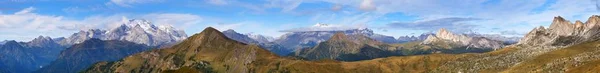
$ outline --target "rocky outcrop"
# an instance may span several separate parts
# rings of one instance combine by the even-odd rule
[[[501,48],[504,46],[503,42],[482,37],[469,37],[465,35],[458,35],[454,34],[447,30],[443,28],[442,28],[434,35],[430,35],[426,40],[421,43],[422,44],[426,44],[435,45],[435,44],[440,42],[447,43],[454,43],[458,45],[456,46],[466,46],[470,48],[478,48],[497,49]]]
[[[600,21],[600,16],[596,15],[593,15],[584,23],[580,21],[576,21],[574,24],[563,18],[559,16],[555,17],[552,23],[549,28],[545,28],[542,26],[536,28],[531,31],[523,38],[521,40],[518,44],[519,45],[532,46],[566,46],[588,41],[598,40],[600,35],[600,27],[598,23],[596,22]]]

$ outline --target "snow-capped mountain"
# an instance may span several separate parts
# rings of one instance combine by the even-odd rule
[[[124,21],[123,24],[118,27],[109,30],[93,29],[76,33],[60,42],[63,45],[71,45],[82,42],[88,39],[92,38],[96,38],[104,40],[122,40],[129,41],[140,44],[145,44],[151,46],[157,46],[175,43],[184,39],[188,36],[181,30],[175,29],[170,26],[156,26],[150,22],[146,20],[140,19],[134,19],[132,20]]]

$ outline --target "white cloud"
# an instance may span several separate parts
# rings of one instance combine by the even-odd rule
[[[146,19],[147,19],[158,25],[164,25],[173,26],[176,28],[184,29],[189,28],[195,28],[190,26],[198,24],[203,21],[203,18],[201,16],[190,14],[171,13],[153,13],[151,14],[147,14],[140,17]]]
[[[111,1],[108,3],[112,3],[119,6],[126,7],[133,7],[132,4],[137,4],[148,3],[161,2],[164,0],[110,0]]]
[[[208,3],[216,5],[225,5],[229,4],[227,1],[223,0],[206,0],[207,2]]]
[[[370,0],[363,0],[360,4],[359,9],[367,11],[377,10],[376,9],[372,2],[374,1]]]
[[[342,31],[356,29],[364,28],[364,27],[360,25],[348,26],[336,24],[328,24],[318,23],[314,25],[309,27],[297,28],[282,30],[279,32],[301,32],[318,31]]]
[[[478,25],[464,23],[467,22],[471,22],[476,20],[480,20],[482,19],[472,18],[466,18],[454,17],[450,17],[448,18],[441,18],[437,19],[423,20],[412,22],[396,22],[388,24],[387,25],[386,27],[389,28],[409,29],[414,30],[418,30],[435,31],[441,28],[446,28],[452,30],[456,32],[468,32],[472,31],[472,29]]]
[[[29,7],[13,14],[25,14],[29,13],[34,10],[36,9],[32,7]]]
[[[279,25],[267,25],[263,23],[256,22],[250,21],[241,21],[243,22],[231,23],[221,23],[210,25],[204,26],[207,27],[213,27],[221,31],[226,31],[224,30],[232,29],[240,33],[257,33],[261,35],[264,35],[274,37],[278,37],[282,34],[283,34],[282,32],[278,32],[278,30],[280,30],[290,28],[288,25],[289,24]]]
[[[375,20],[379,20],[386,15],[392,13],[397,13],[412,16],[416,16],[416,19],[422,21],[451,17],[461,17],[465,18],[472,17],[480,18],[485,20],[472,21],[474,22],[469,25],[477,25],[477,31],[487,32],[490,31],[497,31],[495,32],[513,30],[519,33],[525,33],[533,28],[541,25],[545,26],[549,24],[554,16],[562,16],[573,21],[578,20],[584,21],[587,17],[598,13],[600,8],[597,0],[558,0],[554,3],[548,1],[550,0],[519,0],[515,1],[511,0],[433,0],[314,0],[317,1],[327,2],[333,4],[337,4],[365,11],[371,11],[363,13],[372,13],[361,17],[373,17],[369,18],[358,19],[368,23]],[[350,23],[356,21],[351,19],[353,18],[341,17],[340,18],[351,20],[343,22]],[[348,8],[340,11],[352,11],[352,8]],[[492,30],[493,27],[500,27],[500,29]],[[363,14],[355,14],[354,17],[362,15]],[[507,26],[516,26],[514,27],[505,27]],[[353,17],[352,15],[348,15],[349,17]],[[364,10],[366,9],[372,9],[370,10]]]
[[[288,12],[293,10],[297,8],[303,1],[301,0],[267,0],[268,2],[269,3],[265,4],[266,7],[271,8],[282,8],[282,12]]]

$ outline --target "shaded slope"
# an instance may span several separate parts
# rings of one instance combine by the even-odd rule
[[[93,38],[88,40],[87,40],[82,43],[74,45],[61,52],[61,53],[58,57],[58,59],[54,61],[49,65],[35,72],[38,73],[73,73],[81,71],[90,66],[94,63],[102,61],[114,61],[133,54],[151,49],[151,48],[142,44],[137,44],[132,42],[113,40],[105,41],[98,39]]]
[[[64,49],[64,47],[57,44],[54,40],[49,37],[45,37],[41,36],[29,42],[24,42],[8,41],[4,44],[0,46],[0,68],[4,68],[0,72],[5,73],[28,73],[43,67],[45,65],[49,64],[50,62],[55,60],[60,51]]]

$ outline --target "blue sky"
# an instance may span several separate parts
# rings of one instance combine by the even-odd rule
[[[548,26],[554,16],[562,16],[571,21],[580,20],[585,21],[589,16],[598,14],[598,1],[594,0],[1,0],[0,5],[0,40],[11,40],[28,41],[40,35],[54,37],[66,37],[80,30],[85,30],[94,28],[103,29],[109,29],[119,24],[115,23],[125,18],[130,19],[147,19],[158,25],[168,25],[184,30],[189,35],[200,32],[206,27],[211,26],[220,30],[233,29],[242,33],[253,33],[276,37],[286,33],[279,31],[297,28],[309,28],[318,22],[342,27],[364,27],[372,29],[377,33],[396,37],[408,35],[417,35],[428,32],[433,32],[440,28],[447,28],[455,32],[475,32],[485,34],[499,34],[509,36],[521,36],[537,26]]]

